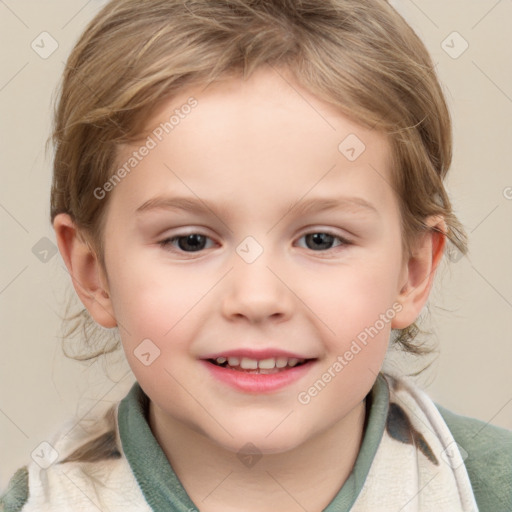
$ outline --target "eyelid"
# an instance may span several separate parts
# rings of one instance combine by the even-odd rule
[[[171,228],[164,230],[162,230],[162,234],[158,235],[159,239],[161,236],[163,241],[168,239],[184,237],[195,234],[203,236],[207,238],[214,239],[210,231],[202,227],[190,226],[192,227],[183,227]]]
[[[316,233],[324,233],[334,237],[338,238],[346,243],[353,243],[354,235],[350,233],[345,230],[341,233],[334,228],[323,227],[321,226],[313,225],[307,227],[303,230],[298,238],[300,238],[306,235]]]
[[[329,228],[313,226],[308,226],[302,230],[300,235],[296,238],[300,238],[308,234],[322,233],[328,234],[334,237],[337,237],[348,242],[350,242],[353,235],[349,234],[348,235],[341,234],[333,228]],[[207,238],[214,239],[211,235],[204,231],[204,228],[199,228],[193,227],[189,229],[184,231],[179,231],[175,234],[168,235],[163,239],[168,239],[184,237],[193,234],[197,234],[203,236]],[[181,229],[180,227],[175,229]]]
[[[308,235],[320,233],[329,235],[340,242],[329,249],[323,250],[315,250],[293,244],[301,249],[305,249],[319,257],[331,257],[336,252],[354,244],[355,243],[348,238],[327,229],[312,229],[314,230],[309,230],[299,236],[296,243],[303,238]]]

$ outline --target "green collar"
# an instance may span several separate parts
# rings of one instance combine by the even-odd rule
[[[153,435],[146,418],[150,401],[136,382],[128,394],[120,403],[118,414],[119,431],[123,449],[135,477],[147,502],[155,512],[187,512],[197,509],[174,472],[163,451]],[[347,480],[330,504],[326,507],[325,512],[342,512],[349,511],[361,491],[383,434],[389,405],[389,389],[383,376],[379,375],[370,393],[371,403],[364,436],[360,451],[353,469]]]

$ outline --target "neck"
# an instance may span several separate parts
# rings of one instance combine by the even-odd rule
[[[205,436],[162,412],[151,401],[149,409],[149,423],[154,434],[190,498],[202,512],[224,512],[239,511],[242,503],[244,512],[255,512],[279,510],[288,512],[321,511],[331,502],[348,477],[355,463],[363,437],[365,420],[365,402],[363,401],[338,422],[300,445],[283,453],[264,454],[257,461],[248,459],[243,464],[237,453],[224,448]]]

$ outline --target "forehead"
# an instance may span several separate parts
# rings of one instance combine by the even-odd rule
[[[364,127],[344,115],[333,105],[319,99],[296,83],[287,72],[262,68],[248,79],[232,78],[215,82],[207,86],[186,89],[161,106],[145,124],[145,132],[154,147],[136,166],[128,179],[115,192],[130,188],[133,201],[138,200],[137,207],[157,193],[178,189],[201,197],[238,198],[247,205],[247,200],[260,194],[268,200],[271,196],[290,205],[311,191],[325,193],[338,189],[352,195],[363,182],[367,190],[377,200],[392,192],[389,164],[390,150],[387,138],[381,133]],[[118,166],[127,162],[137,145],[123,147],[118,156]]]

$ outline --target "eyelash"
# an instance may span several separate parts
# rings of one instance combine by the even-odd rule
[[[192,235],[198,235],[207,239],[211,240],[211,238],[198,232],[178,235],[163,240],[157,243],[167,251],[185,254],[191,254],[200,253],[207,249],[201,249],[197,251],[185,251],[181,249],[172,248],[172,244],[180,239],[188,237]],[[327,230],[321,231],[313,231],[306,233],[299,238],[299,240],[309,235],[323,234],[327,235],[340,242],[339,244],[326,250],[317,250],[309,249],[313,252],[322,253],[333,251],[336,247],[342,247],[352,245],[352,243],[348,240]]]

